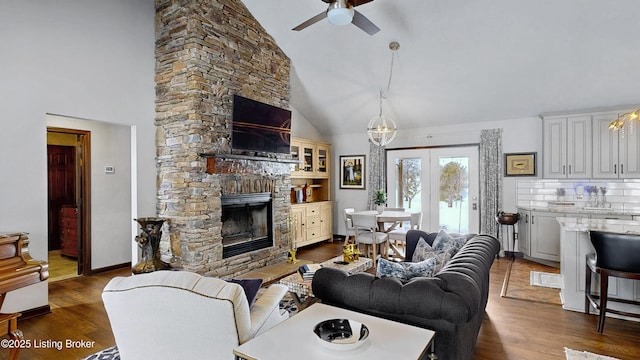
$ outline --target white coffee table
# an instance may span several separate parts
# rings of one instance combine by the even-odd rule
[[[253,360],[315,360],[364,359],[368,360],[411,359],[419,359],[429,352],[435,332],[429,330],[355,312],[319,303],[317,303],[234,349],[234,355],[242,359]],[[313,331],[314,326],[322,321],[335,318],[345,318],[355,320],[367,326],[370,332],[369,336],[363,345],[355,349],[346,351],[328,349],[320,343]]]

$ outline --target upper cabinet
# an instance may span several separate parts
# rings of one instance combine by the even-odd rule
[[[557,116],[543,117],[543,177],[556,179],[565,178],[590,178],[592,173],[592,162],[591,158],[592,144],[592,124],[590,115],[576,115],[574,116]]]
[[[611,112],[594,115],[593,122],[593,178],[613,179],[622,178],[638,178],[640,175],[640,144],[638,132],[640,129],[639,123],[635,121],[627,121],[622,129],[615,131],[609,129],[609,124],[625,111]]]
[[[291,172],[292,178],[329,178],[330,149],[330,145],[326,143],[314,141],[306,139],[291,137],[291,155],[294,160],[300,160],[300,163],[292,165]]]

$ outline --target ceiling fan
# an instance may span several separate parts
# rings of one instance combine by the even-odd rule
[[[327,10],[311,18],[292,29],[292,30],[299,31],[323,19],[328,18],[329,23],[336,25],[345,25],[352,23],[370,35],[377,33],[380,29],[361,13],[354,9],[354,7],[373,1],[374,0],[321,0],[324,2],[330,4]]]

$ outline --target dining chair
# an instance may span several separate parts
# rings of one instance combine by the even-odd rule
[[[345,208],[344,211],[344,217],[346,233],[345,238],[345,243],[349,243],[351,238],[353,238],[354,243],[355,241],[355,237],[357,230],[353,225],[352,218],[351,220],[350,214],[354,213],[356,209],[352,208]]]
[[[609,277],[614,277],[640,280],[640,245],[640,234],[627,234],[596,231],[590,231],[590,240],[596,253],[586,254],[585,304],[585,313],[588,314],[591,306],[600,311],[597,329],[599,333],[603,332],[605,320],[607,312],[630,317],[640,318],[640,313],[633,313],[608,307],[608,301],[615,302],[622,302],[626,304],[640,305],[638,301],[609,298],[608,293]],[[593,273],[600,275],[600,296],[591,293],[591,282]]]
[[[374,269],[377,265],[377,258],[379,254],[385,258],[388,258],[388,234],[383,232],[378,231],[378,225],[376,215],[354,214],[351,217],[353,226],[358,229],[355,234],[355,241],[356,245],[365,244],[365,248],[371,246],[373,263]],[[369,250],[366,248],[365,254],[369,255]]]
[[[410,226],[407,228],[398,228],[393,230],[388,233],[389,237],[389,242],[392,243],[395,248],[401,247],[404,252],[406,242],[406,235],[408,231],[413,229],[417,230],[421,229],[421,225],[423,217],[423,212],[417,212],[415,213],[411,213]],[[403,254],[403,261],[404,259],[404,253]]]

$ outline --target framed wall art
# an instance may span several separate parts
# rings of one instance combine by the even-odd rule
[[[535,151],[530,153],[504,153],[505,163],[505,176],[536,176],[536,155]]]
[[[365,189],[366,180],[365,173],[365,155],[351,155],[347,156],[340,156],[339,166],[340,168],[340,189]]]

